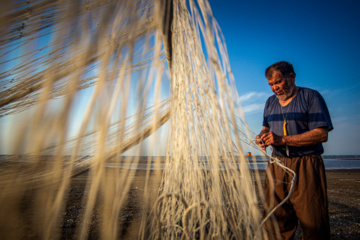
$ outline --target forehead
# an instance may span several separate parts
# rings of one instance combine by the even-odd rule
[[[276,70],[274,70],[271,77],[267,79],[270,80],[275,80],[282,79],[283,77],[283,76],[280,71]]]
[[[270,79],[269,77],[268,80],[267,78],[269,85],[275,84],[274,83],[282,80],[283,79],[285,78],[283,76],[279,71],[275,70],[272,75]]]

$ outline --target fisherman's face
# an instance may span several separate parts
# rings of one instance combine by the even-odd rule
[[[284,77],[280,72],[275,70],[272,75],[272,77],[267,79],[272,91],[273,91],[275,95],[279,100],[284,101],[291,97],[293,93],[295,86],[294,80],[295,80],[294,76],[291,72],[288,77]]]

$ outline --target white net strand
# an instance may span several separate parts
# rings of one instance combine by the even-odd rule
[[[193,28],[192,19],[196,18],[199,25],[209,26],[209,23],[203,23],[200,15],[190,18],[185,1],[175,1],[174,6],[172,64],[172,108],[173,113],[171,133],[171,158],[167,158],[167,166],[165,170],[161,189],[166,198],[162,197],[161,214],[156,219],[160,218],[156,224],[161,225],[159,234],[165,238],[172,238],[184,234],[192,239],[197,234],[210,237],[233,237],[241,239],[253,237],[260,224],[261,215],[258,207],[253,184],[245,158],[240,161],[240,169],[239,173],[231,150],[233,141],[229,123],[226,117],[222,116],[223,111],[219,111],[219,106],[231,110],[226,114],[233,114],[232,105],[228,103],[231,98],[228,93],[227,84],[224,80],[223,68],[220,68],[217,59],[219,59],[210,29],[205,28],[201,29],[207,41],[207,50],[213,51],[211,61],[217,81],[208,81],[211,77],[201,49],[200,39]],[[202,11],[207,15],[202,19],[207,19],[208,13],[207,5],[200,2],[199,5],[206,9]],[[214,83],[216,83],[217,91],[223,94],[215,94],[216,89]],[[182,218],[186,220],[186,226],[183,226]],[[189,5],[195,7],[194,3]],[[207,206],[204,211],[203,206]]]
[[[94,236],[93,229],[97,229],[95,237],[105,239],[121,239],[123,230],[119,218],[127,208],[134,183],[138,177],[140,165],[145,161],[144,187],[138,204],[141,222],[134,226],[140,239],[172,238],[201,239],[223,238],[228,239],[267,239],[262,233],[263,220],[260,206],[264,201],[259,172],[250,170],[248,159],[244,157],[243,143],[250,144],[251,148],[261,151],[253,141],[240,106],[223,36],[207,1],[181,0],[90,1],[36,0],[2,2],[0,12],[0,118],[16,120],[11,126],[14,155],[1,162],[0,177],[0,230],[7,239],[21,239],[30,231],[33,238],[52,239],[61,238],[62,226],[73,189],[74,178],[84,176],[86,184],[79,206],[81,210],[77,217],[75,239],[87,239]],[[24,200],[28,204],[32,217],[23,218],[22,206]],[[158,195],[154,194],[151,184],[160,185]],[[164,169],[153,170],[153,165],[164,164]],[[289,169],[284,168],[293,177],[292,184],[296,176]],[[270,158],[272,163],[281,165],[278,160]],[[143,150],[149,155],[144,160]],[[164,154],[164,162],[158,156]]]

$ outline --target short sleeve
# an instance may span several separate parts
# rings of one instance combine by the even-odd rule
[[[271,128],[270,127],[268,120],[268,118],[269,112],[268,114],[269,109],[268,111],[269,107],[269,99],[268,99],[265,104],[263,116],[263,124],[261,124],[265,127]]]
[[[321,95],[320,94],[320,93],[314,90],[310,95],[309,98],[309,109],[308,113],[309,127],[310,130],[321,127],[328,127],[328,131],[334,130],[333,129],[333,127],[329,112],[325,101]]]

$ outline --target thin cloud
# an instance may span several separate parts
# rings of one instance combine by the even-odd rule
[[[264,105],[268,96],[268,94],[264,92],[249,92],[245,94],[244,94],[239,97],[239,104],[242,105],[242,109],[245,114],[247,114],[262,113],[263,111]]]
[[[251,101],[249,100],[254,101],[255,101],[267,95],[265,94],[267,93],[261,92],[250,92],[240,96],[240,101],[242,102]]]
[[[243,105],[243,109],[244,113],[253,113],[262,112],[264,107],[264,104],[252,104],[244,106]]]
[[[335,94],[339,94],[344,92],[348,92],[349,91],[360,87],[360,83],[358,83],[344,88],[330,89],[325,89],[319,90],[320,94],[325,95]]]

